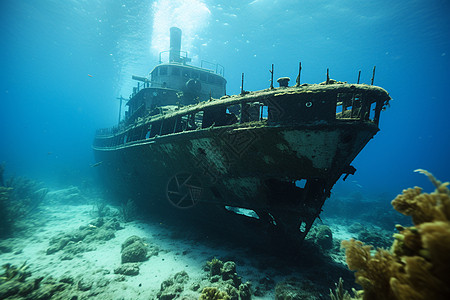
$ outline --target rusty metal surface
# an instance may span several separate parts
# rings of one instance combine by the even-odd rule
[[[117,195],[133,199],[153,212],[162,213],[166,212],[200,218],[219,216],[233,220],[239,219],[244,225],[249,223],[261,233],[285,237],[289,240],[301,242],[309,230],[336,181],[351,168],[350,163],[379,129],[377,125],[379,112],[390,99],[386,91],[377,87],[362,85],[334,84],[330,85],[313,85],[267,90],[213,100],[172,110],[164,114],[144,117],[136,120],[132,125],[112,133],[106,131],[99,134],[94,145],[96,160],[104,162],[99,169],[106,186]],[[252,217],[235,213],[241,208],[252,212]],[[374,103],[375,117],[369,117],[370,107]],[[302,187],[296,186],[298,180],[303,180],[307,183]],[[201,111],[202,124],[198,122],[196,113]],[[335,112],[339,104],[343,111]],[[252,112],[255,102],[258,111]],[[264,117],[264,105],[267,109]]]

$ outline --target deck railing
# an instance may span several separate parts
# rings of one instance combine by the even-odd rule
[[[390,98],[385,96],[363,90],[359,91],[351,91],[307,93],[284,93],[274,94],[269,92],[250,94],[240,98],[231,98],[211,101],[210,104],[199,106],[189,106],[163,116],[159,115],[144,118],[137,122],[131,124],[125,128],[124,124],[118,127],[98,130],[95,146],[100,147],[112,147],[181,132],[207,128],[233,125],[238,126],[252,122],[263,122],[268,125],[279,126],[286,126],[324,124],[329,124],[334,122],[351,121],[369,122],[378,125],[380,112]]]

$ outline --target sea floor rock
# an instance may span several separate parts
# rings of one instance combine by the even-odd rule
[[[127,263],[142,262],[147,260],[147,245],[140,237],[136,236],[131,236],[122,244],[121,257],[121,263]]]
[[[99,218],[89,223],[87,226],[80,226],[79,229],[68,233],[62,233],[52,238],[49,243],[49,246],[46,251],[47,256],[61,251],[65,251],[61,256],[61,260],[69,260],[78,254],[94,250],[97,248],[91,244],[95,242],[104,242],[113,239],[116,231],[122,229],[119,222],[114,218],[107,219],[103,218]]]
[[[132,276],[135,276],[139,274],[139,265],[136,263],[125,263],[120,266],[114,269],[114,273],[117,274]]]
[[[168,279],[162,282],[160,290],[157,295],[157,299],[164,300],[170,300],[175,299],[175,298],[180,296],[180,294],[184,291],[184,287],[186,283],[187,283],[189,279],[189,275],[184,271],[182,271],[177,273]]]

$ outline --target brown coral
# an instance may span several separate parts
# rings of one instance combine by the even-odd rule
[[[349,269],[355,271],[356,282],[364,288],[363,299],[400,299],[405,300],[450,299],[450,193],[447,187],[448,183],[442,183],[434,178],[432,174],[423,170],[415,170],[428,176],[437,189],[432,194],[422,193],[422,189],[417,187],[405,190],[392,201],[393,207],[400,212],[411,217],[415,226],[407,228],[398,225],[400,233],[394,235],[395,240],[390,250],[379,249],[372,255],[370,251],[372,247],[355,240],[343,241],[341,246],[346,249],[346,258]]]

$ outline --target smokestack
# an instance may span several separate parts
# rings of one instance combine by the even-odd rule
[[[181,37],[182,33],[181,29],[180,29],[176,27],[171,27],[170,30],[170,48],[169,61],[172,62],[181,62],[180,52],[181,48]]]

